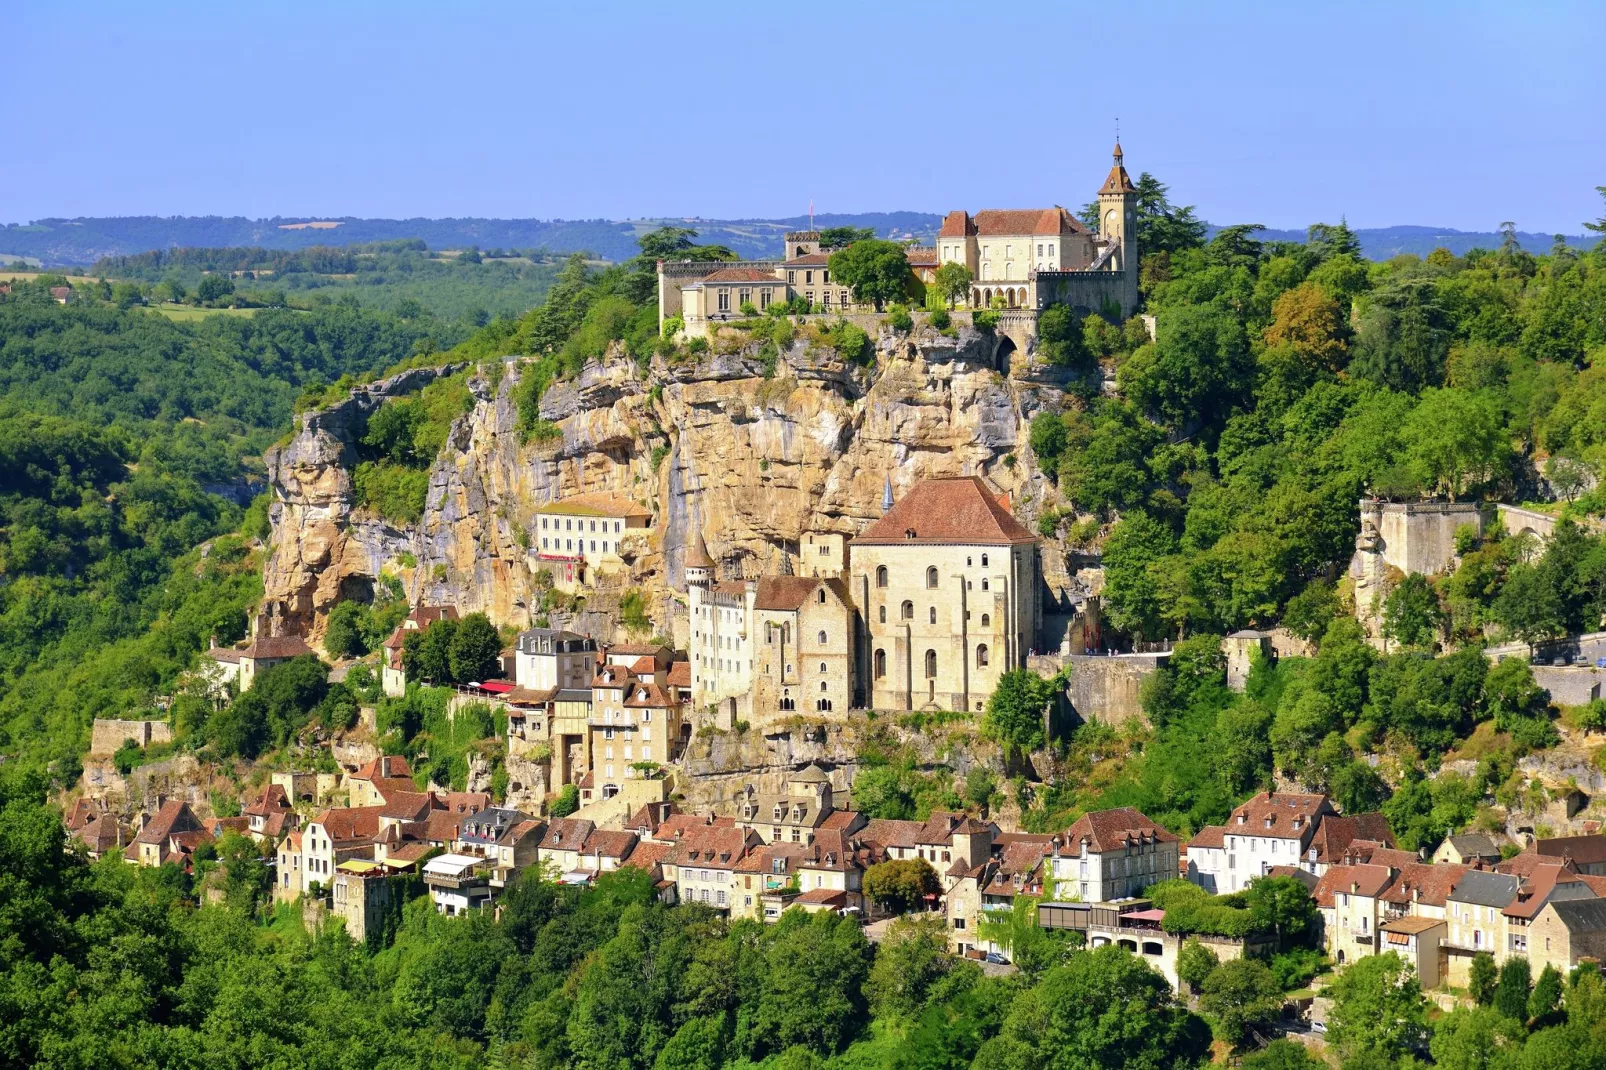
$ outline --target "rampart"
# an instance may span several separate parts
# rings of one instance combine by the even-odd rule
[[[157,743],[167,743],[172,741],[171,727],[167,722],[144,720],[139,721],[95,719],[93,723],[89,757],[110,757],[126,742],[131,741],[141,748]]]
[[[659,323],[682,312],[681,287],[701,279],[719,270],[735,267],[747,268],[770,272],[779,268],[782,262],[777,260],[703,261],[684,260],[680,261],[658,261],[657,266],[660,302]]]
[[[1065,659],[1071,669],[1068,697],[1073,711],[1086,722],[1096,720],[1115,725],[1144,717],[1139,695],[1143,681],[1170,660],[1170,652],[1105,655],[1072,655]]]

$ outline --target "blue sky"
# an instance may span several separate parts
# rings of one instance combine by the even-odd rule
[[[1345,215],[1356,227],[1412,223],[1489,231],[1508,218],[1527,231],[1578,233],[1602,208],[1594,186],[1606,184],[1606,3],[1049,3],[720,3],[377,3],[125,4],[0,3],[0,67],[11,90],[0,113],[0,223],[49,216],[136,214],[589,217],[692,215],[725,218],[840,211],[1082,205],[1102,181],[1118,115],[1129,168],[1152,171],[1211,222],[1296,227]]]

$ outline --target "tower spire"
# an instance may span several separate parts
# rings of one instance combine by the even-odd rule
[[[885,477],[882,505],[883,515],[893,507],[893,493],[889,472]]]

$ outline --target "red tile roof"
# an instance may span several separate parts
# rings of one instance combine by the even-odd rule
[[[1328,815],[1323,817],[1308,847],[1317,851],[1316,862],[1331,863],[1340,859],[1352,841],[1366,840],[1393,848],[1395,841],[1386,817],[1381,813],[1365,813],[1351,816]]]
[[[629,856],[638,839],[634,832],[625,831],[593,830],[585,840],[581,851],[586,855],[595,855],[605,858],[622,859]]]
[[[608,664],[600,667],[591,684],[593,688],[621,689],[627,687],[634,681],[635,675],[628,667],[612,664]]]
[[[674,688],[684,688],[688,689],[692,686],[691,677],[691,671],[689,661],[675,661],[670,667],[666,679],[667,685]]]
[[[1412,862],[1399,869],[1397,878],[1383,898],[1389,902],[1405,905],[1415,902],[1437,907],[1444,906],[1456,883],[1471,867],[1464,865],[1435,865],[1418,862]]]
[[[594,823],[588,819],[561,818],[550,821],[539,846],[541,850],[580,850],[586,839],[595,829]]]
[[[1125,849],[1129,843],[1155,842],[1176,843],[1178,838],[1134,808],[1124,807],[1085,814],[1068,828],[1062,838],[1064,850],[1072,854],[1079,853],[1081,841],[1086,840],[1091,851],[1100,853]]]
[[[1056,206],[1051,208],[1010,210],[980,210],[974,216],[974,232],[979,236],[1042,235],[1087,234],[1087,228],[1066,209]],[[945,237],[947,226],[946,221],[944,227]]]
[[[321,824],[331,840],[337,843],[372,840],[378,836],[381,811],[384,806],[370,806],[326,809],[314,818],[312,824]]]
[[[409,778],[412,773],[405,757],[398,755],[389,755],[376,758],[365,765],[352,775],[352,779],[367,780],[371,781],[383,778]]]
[[[698,866],[731,869],[743,858],[750,844],[761,843],[756,834],[747,829],[722,826],[705,826],[686,831],[676,842],[666,860],[675,864],[690,867]]]
[[[764,283],[783,286],[785,282],[770,272],[754,268],[727,268],[715,272],[700,281],[707,283]]]
[[[828,266],[832,253],[820,252],[796,257],[785,261],[783,266],[787,268],[812,267],[819,267]]]
[[[1224,849],[1225,826],[1205,826],[1198,831],[1193,838],[1188,841],[1186,848],[1190,849],[1196,847],[1203,848]]]
[[[948,213],[945,217],[939,232],[939,237],[965,237],[977,234],[975,225],[968,212],[956,210]]]
[[[658,686],[652,683],[637,683],[627,691],[623,705],[627,708],[638,708],[659,709],[669,707],[672,703]]]
[[[951,478],[929,478],[918,481],[879,519],[853,540],[854,545],[929,544],[1001,545],[1033,543],[1038,540],[1012,516],[1006,504],[978,476]]]
[[[809,906],[821,906],[837,908],[847,905],[848,899],[846,892],[825,888],[816,888],[803,893],[798,896],[793,900],[793,904]]]
[[[240,658],[261,659],[286,659],[314,653],[299,636],[256,637],[240,654]]]

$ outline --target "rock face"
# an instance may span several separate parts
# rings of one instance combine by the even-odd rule
[[[352,480],[357,442],[368,414],[386,400],[462,368],[413,371],[364,388],[331,408],[303,415],[297,436],[266,456],[273,493],[273,551],[265,573],[264,617],[278,619],[284,631],[320,638],[327,611],[342,597],[366,597],[385,570],[402,578],[412,600],[455,604],[461,612],[485,611],[496,623],[527,627],[534,615],[536,558],[528,550],[539,506],[574,494],[605,491],[643,503],[656,513],[652,533],[629,563],[628,583],[647,592],[657,629],[671,635],[683,552],[700,529],[725,574],[757,574],[812,529],[854,534],[879,514],[885,477],[899,495],[921,476],[983,474],[1012,496],[1017,514],[1030,523],[1046,490],[1028,459],[1027,425],[1037,410],[1060,403],[1061,386],[1030,358],[1014,355],[1012,378],[994,370],[995,337],[965,328],[951,339],[926,329],[911,337],[884,330],[876,340],[873,369],[851,364],[802,337],[767,370],[753,349],[711,353],[695,365],[655,362],[644,371],[620,352],[592,364],[575,380],[551,385],[541,399],[541,417],[555,424],[562,436],[529,446],[521,441],[513,395],[522,363],[507,359],[494,391],[482,368],[470,376],[474,409],[457,421],[430,472],[427,506],[419,524],[402,530],[356,507]],[[610,623],[608,590],[590,598],[591,628]],[[1046,576],[1064,577],[1063,557],[1045,544]]]

